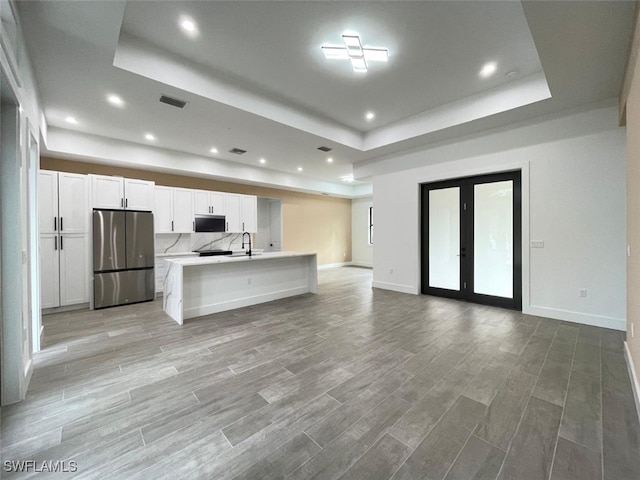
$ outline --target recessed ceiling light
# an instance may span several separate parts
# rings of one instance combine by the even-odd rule
[[[489,62],[484,65],[483,66],[478,75],[482,78],[487,78],[491,76],[496,72],[497,68],[497,63],[495,62]]]
[[[374,119],[375,117],[375,113],[373,112],[367,112],[365,115],[366,120],[370,121]]]
[[[109,94],[107,97],[108,102],[113,105],[116,106],[120,107],[124,105],[124,101],[117,95],[113,94]]]
[[[210,150],[210,153],[215,154],[219,153],[218,152],[218,149],[214,147],[213,146]]]
[[[189,35],[193,36],[197,34],[197,25],[191,18],[184,16],[180,18],[179,24],[182,30]]]
[[[263,158],[260,158],[259,162],[262,164],[265,164],[266,162],[267,161]]]
[[[334,158],[330,157],[328,159],[327,157],[327,162],[329,163],[333,163],[333,159]]]
[[[145,135],[145,139],[150,141],[154,141],[155,140],[155,136],[154,135],[150,133],[146,133]]]
[[[67,123],[74,124],[74,125],[78,124],[78,122],[74,117],[68,116],[65,120]]]
[[[302,167],[298,167],[297,170],[298,172],[302,172],[303,170],[303,168]]]

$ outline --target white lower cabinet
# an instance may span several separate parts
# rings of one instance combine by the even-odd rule
[[[85,303],[89,301],[88,261],[89,253],[89,239],[87,234],[65,234],[60,236],[59,254],[60,258],[60,306]]]
[[[40,237],[40,258],[41,294],[41,308],[52,308],[60,306],[59,272],[60,268],[58,248],[58,234],[42,234]]]

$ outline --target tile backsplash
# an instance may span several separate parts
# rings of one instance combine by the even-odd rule
[[[238,250],[241,248],[242,241],[240,233],[195,233],[187,234],[156,234],[155,239],[155,246],[156,254],[167,253],[183,253],[203,249],[215,249]]]

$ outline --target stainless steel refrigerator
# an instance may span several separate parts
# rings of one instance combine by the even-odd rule
[[[93,260],[94,282],[94,309],[153,300],[155,291],[154,265],[155,261],[154,244],[154,227],[153,216],[151,212],[112,210],[93,210]]]

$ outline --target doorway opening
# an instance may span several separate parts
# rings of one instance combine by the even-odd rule
[[[258,227],[255,241],[256,243],[255,247],[263,250],[266,252],[278,252],[282,250],[282,239],[283,235],[282,228],[282,201],[278,199],[258,197],[257,202],[257,213]]]
[[[520,170],[502,173],[455,179],[421,185],[421,277],[422,293],[518,310],[522,310],[522,282],[521,175]]]

